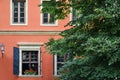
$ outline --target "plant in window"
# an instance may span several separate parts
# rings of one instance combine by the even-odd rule
[[[26,75],[35,75],[36,73],[36,71],[31,68],[29,70],[25,70],[24,73]]]

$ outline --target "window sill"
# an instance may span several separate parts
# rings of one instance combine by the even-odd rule
[[[48,27],[46,26],[51,27],[56,26],[54,27],[58,26],[58,21],[58,20],[54,22],[56,23],[51,24],[53,23],[44,23],[40,22],[40,26],[45,26]]]
[[[19,75],[19,77],[36,77],[34,78],[38,77],[42,77],[42,75]]]
[[[50,27],[55,26],[55,27],[59,25],[57,24],[40,24],[40,26],[49,26]]]
[[[21,24],[23,23],[19,24],[13,23],[10,25],[15,26],[26,26],[28,24],[26,23],[25,23]]]
[[[57,78],[61,77],[61,75],[54,75],[55,78]]]

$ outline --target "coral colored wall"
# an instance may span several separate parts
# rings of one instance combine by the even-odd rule
[[[67,28],[63,26],[69,21],[69,18],[67,18],[64,20],[59,20],[58,22],[58,26],[40,26],[40,14],[41,10],[40,12],[40,7],[37,6],[40,4],[40,0],[28,0],[28,25],[22,26],[20,26],[10,25],[10,0],[0,0],[0,30],[25,30],[23,31],[28,30],[32,30],[37,31],[35,30],[40,31],[61,31],[66,29]]]
[[[32,36],[28,35],[2,35],[4,36],[0,36],[0,43],[4,43],[5,47],[5,53],[3,59],[1,53],[0,55],[0,80],[53,80],[54,76],[53,78],[53,56],[48,54],[47,53],[45,49],[45,46],[40,47],[43,49],[41,49],[42,53],[41,51],[42,65],[42,77],[20,77],[13,74],[13,47],[18,46],[17,43],[20,42],[43,42],[43,43],[48,41],[49,37],[50,38],[52,37],[48,35],[41,35],[43,36],[38,35],[34,36],[30,35]],[[57,39],[58,38],[60,37],[57,36],[52,36]]]
[[[53,75],[53,56],[47,53],[44,46],[40,47],[42,48],[41,59],[42,57],[42,77],[20,77],[13,74],[13,47],[18,47],[17,43],[20,42],[38,42],[43,43],[47,42],[50,38],[54,38],[57,39],[61,37],[57,35],[49,35],[49,32],[48,35],[39,34],[35,35],[23,34],[25,35],[20,34],[16,34],[14,33],[13,35],[8,33],[9,34],[2,34],[0,33],[0,45],[2,42],[5,46],[5,52],[4,57],[3,59],[0,52],[0,80],[53,80],[54,76]],[[58,26],[40,26],[40,7],[38,7],[40,0],[28,0],[28,25],[24,26],[16,26],[10,25],[10,0],[0,0],[0,32],[8,31],[40,31],[62,31],[68,28],[63,26],[70,20],[69,17],[64,20],[59,20],[58,22]]]

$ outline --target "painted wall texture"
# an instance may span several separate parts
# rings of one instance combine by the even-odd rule
[[[48,53],[45,48],[44,43],[46,43],[50,38],[54,38],[57,39],[61,37],[58,34],[59,32],[64,30],[68,28],[64,27],[64,25],[71,19],[67,18],[64,20],[58,20],[58,26],[40,26],[41,17],[40,16],[40,7],[38,7],[41,1],[39,0],[28,0],[28,24],[26,25],[10,25],[10,18],[13,18],[11,17],[10,16],[10,5],[10,1],[13,1],[11,0],[0,0],[0,44],[2,44],[2,42],[5,46],[5,51],[3,59],[1,53],[0,54],[0,80],[52,80],[54,79],[53,70],[53,55],[48,54]],[[19,47],[17,44],[21,42],[28,43],[43,43],[43,45],[41,45],[41,56],[40,56],[42,60],[41,63],[41,76],[37,77],[26,77],[15,75],[13,73],[13,47]]]

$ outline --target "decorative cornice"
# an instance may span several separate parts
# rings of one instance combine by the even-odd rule
[[[1,31],[0,29],[0,35],[60,35],[58,34],[62,31]]]

